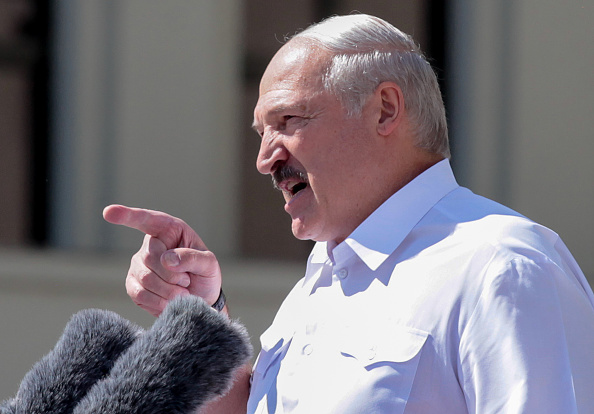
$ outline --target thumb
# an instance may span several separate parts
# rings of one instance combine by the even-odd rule
[[[216,278],[221,276],[219,264],[217,259],[213,252],[206,250],[200,250],[188,248],[176,248],[164,252],[161,257],[161,264],[170,271],[179,272],[185,272],[200,275],[207,278]]]
[[[186,248],[176,248],[164,252],[161,257],[161,263],[163,267],[172,272],[177,273],[184,273],[188,275],[190,279],[190,284],[187,288],[191,294],[199,296],[205,299],[209,303],[214,303],[219,296],[222,282],[221,272],[219,263],[215,255],[211,251]]]

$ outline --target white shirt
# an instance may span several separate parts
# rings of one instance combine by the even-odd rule
[[[477,413],[594,413],[594,297],[586,279],[557,234],[500,205],[457,185],[447,159],[430,168],[387,200],[341,244],[317,243],[309,258],[306,273],[284,301],[271,327],[261,337],[262,349],[253,372],[248,413],[358,414]]]

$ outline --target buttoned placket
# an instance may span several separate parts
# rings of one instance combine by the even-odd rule
[[[349,276],[350,271],[349,269],[353,259],[356,255],[350,247],[344,243],[342,243],[334,248],[331,261],[332,267],[333,281],[343,282],[347,280]]]

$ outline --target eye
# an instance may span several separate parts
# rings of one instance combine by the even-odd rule
[[[297,119],[298,117],[291,115],[283,115],[280,121],[279,126],[279,130],[281,131],[285,131],[288,123],[291,123],[291,120]]]
[[[296,128],[300,127],[307,118],[301,115],[283,115],[281,119],[281,121],[279,127],[280,130],[286,130],[289,126],[292,128]]]

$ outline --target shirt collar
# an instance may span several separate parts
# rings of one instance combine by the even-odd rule
[[[309,263],[323,263],[329,260],[336,262],[348,257],[354,252],[372,270],[376,270],[402,242],[414,227],[437,202],[450,192],[458,187],[448,159],[444,159],[422,173],[394,194],[357,227],[353,233],[343,242],[336,246],[332,243],[323,242],[317,243],[312,252]]]

